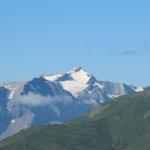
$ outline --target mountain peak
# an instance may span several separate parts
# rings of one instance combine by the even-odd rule
[[[83,70],[81,66],[77,66],[79,67],[74,67],[72,70],[73,72],[77,72],[81,70]]]
[[[88,84],[88,83],[93,76],[88,72],[82,69],[82,67],[76,67],[74,68],[70,71],[68,73],[72,78],[73,79],[79,83],[84,84]]]
[[[41,74],[41,77],[47,77],[48,75],[49,74],[45,72]]]

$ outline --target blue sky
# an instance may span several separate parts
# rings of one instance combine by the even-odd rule
[[[86,70],[94,74],[98,79],[130,83],[137,85],[147,86],[150,85],[150,18],[149,20],[150,12],[150,2],[145,0],[122,0],[124,1],[116,0],[71,0],[12,0],[0,1],[0,81],[8,81],[25,80],[41,74],[44,72],[52,73],[61,72],[65,72],[75,66],[81,66]]]

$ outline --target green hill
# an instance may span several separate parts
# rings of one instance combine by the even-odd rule
[[[16,135],[5,140],[0,143],[0,150],[150,150],[150,90],[144,90],[146,92],[136,93],[118,98],[109,103],[99,107],[91,111],[84,116],[76,120],[63,125],[39,126],[28,129],[23,131]]]

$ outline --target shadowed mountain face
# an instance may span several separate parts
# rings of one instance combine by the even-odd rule
[[[1,133],[5,130],[6,130],[8,125],[9,125],[11,117],[11,115],[7,109],[7,104],[8,100],[7,97],[9,93],[9,92],[6,88],[2,87],[0,87],[0,123],[1,121],[0,126],[0,133]]]
[[[23,131],[16,135],[5,140],[0,143],[0,150],[36,150],[72,150],[149,150],[150,146],[150,90],[145,90],[147,91],[132,94],[114,99],[114,101],[102,105],[92,110],[82,117],[78,119],[62,125],[37,126]]]
[[[57,123],[63,123],[70,120],[74,119],[78,117],[100,104],[106,103],[116,97],[134,92],[138,92],[143,90],[143,88],[133,86],[122,83],[113,83],[106,81],[99,81],[91,74],[85,71],[80,67],[78,67],[64,74],[61,73],[52,75],[46,75],[32,79],[31,81],[10,83],[5,83],[1,84],[0,93],[0,122],[4,122],[0,126],[0,140],[1,140],[20,131],[21,130],[29,127],[35,125],[45,125]]]
[[[70,93],[62,89],[60,85],[56,83],[49,81],[48,81],[42,77],[38,78],[34,78],[31,82],[30,80],[27,84],[26,83],[23,90],[21,94],[22,95],[28,95],[30,93],[38,94],[46,97],[49,96],[53,96],[51,97],[63,95],[69,94],[67,95],[73,96]]]

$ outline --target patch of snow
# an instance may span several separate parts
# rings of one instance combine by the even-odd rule
[[[12,121],[11,119],[11,124],[15,123],[15,122],[14,118]]]
[[[11,90],[9,95],[8,98],[8,99],[12,99],[14,95],[16,88],[15,88]]]
[[[74,69],[71,71],[67,73],[70,74],[71,77],[76,81],[77,81],[82,84],[87,84],[91,77],[91,75],[87,72],[83,70],[81,68],[75,69]]]
[[[115,98],[119,97],[121,95],[113,94],[108,94],[107,96],[112,99]]]
[[[105,86],[97,82],[95,82],[94,85],[95,86],[100,87],[98,88],[103,89]]]
[[[78,92],[79,93],[86,89],[88,86],[87,84],[83,84],[79,82],[73,80],[71,81],[65,81],[61,82],[62,85],[64,89],[70,92],[73,96],[77,97],[78,96]]]
[[[145,90],[141,87],[138,87],[134,90],[137,92],[143,92]]]
[[[56,74],[48,76],[44,76],[45,79],[49,81],[55,81],[60,78],[63,77],[64,74],[60,73],[59,73],[57,74]]]
[[[12,99],[14,95],[15,91],[17,87],[17,86],[10,83],[11,84],[7,83],[2,84],[0,86],[1,86],[5,88],[9,91],[8,99]]]
[[[136,86],[132,85],[129,85],[131,89],[132,88],[135,92],[143,92],[145,90],[143,89],[145,88]]]

